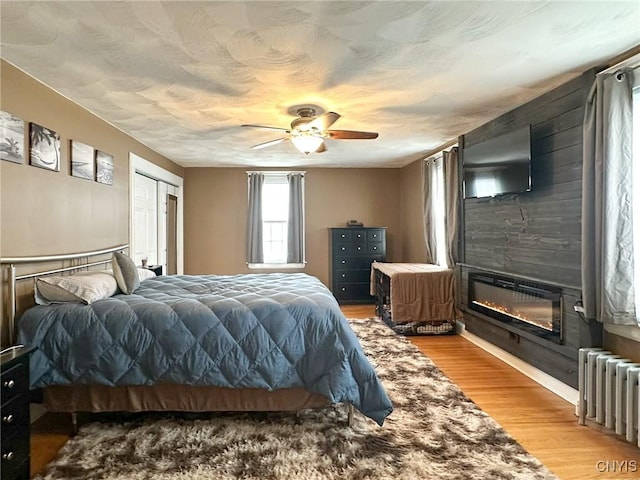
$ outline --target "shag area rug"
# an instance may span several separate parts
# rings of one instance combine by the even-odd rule
[[[337,406],[321,410],[287,414],[211,414],[196,417],[148,414],[134,420],[115,422],[96,422],[84,425],[76,436],[67,443],[39,479],[199,480],[224,479],[296,480],[333,479],[449,480],[453,479],[522,480],[557,479],[538,460],[530,455],[489,416],[481,410],[427,358],[405,338],[397,335],[377,319],[349,320],[394,404],[394,410],[382,428],[356,412],[353,428],[348,428],[346,406]]]

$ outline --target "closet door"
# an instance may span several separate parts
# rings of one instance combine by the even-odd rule
[[[169,275],[177,273],[177,232],[178,228],[177,224],[178,202],[178,197],[169,193],[167,196],[167,266],[166,271]]]
[[[135,176],[134,217],[133,228],[135,229],[133,251],[132,258],[137,265],[141,265],[142,258],[147,258],[149,265],[156,265],[158,261],[158,183],[155,179],[136,173]]]

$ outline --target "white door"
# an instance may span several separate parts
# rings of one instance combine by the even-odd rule
[[[143,258],[147,258],[148,264],[153,265],[158,264],[158,182],[151,178],[137,173],[135,174],[134,195],[134,212],[133,227],[135,230],[133,252],[134,252],[133,259],[137,265],[141,265]]]
[[[169,271],[169,262],[172,266],[171,273],[182,274],[184,269],[183,250],[183,204],[182,200],[183,182],[182,178],[165,170],[130,151],[130,241],[130,252],[133,259],[140,265],[142,257],[147,257],[150,265],[162,265],[164,275]],[[167,201],[170,196],[176,197],[175,214],[175,219],[169,219]]]

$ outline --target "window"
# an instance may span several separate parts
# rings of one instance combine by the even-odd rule
[[[265,176],[262,195],[263,239],[263,247],[264,263],[271,264],[287,263],[287,232],[289,204],[289,190],[286,175],[273,176]]]
[[[248,244],[248,267],[253,268],[304,268],[304,176],[303,172],[249,172],[249,221]]]
[[[434,173],[431,178],[432,182],[431,186],[433,202],[433,226],[435,233],[435,247],[434,263],[444,267],[448,266],[447,265],[446,220],[445,215],[446,208],[445,201],[445,181],[443,164],[444,160],[441,154],[434,162]]]

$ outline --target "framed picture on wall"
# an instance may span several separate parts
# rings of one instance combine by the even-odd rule
[[[29,145],[30,151],[30,164],[34,166],[54,171],[60,171],[60,136],[55,131],[37,124],[31,122],[30,127]]]
[[[0,159],[20,164],[24,163],[24,121],[8,112],[0,111]]]
[[[91,146],[75,140],[71,140],[71,175],[77,177],[94,181],[95,176],[95,149]]]
[[[103,184],[109,185],[113,185],[113,171],[114,165],[113,156],[107,153],[98,150],[96,154],[96,181]]]

